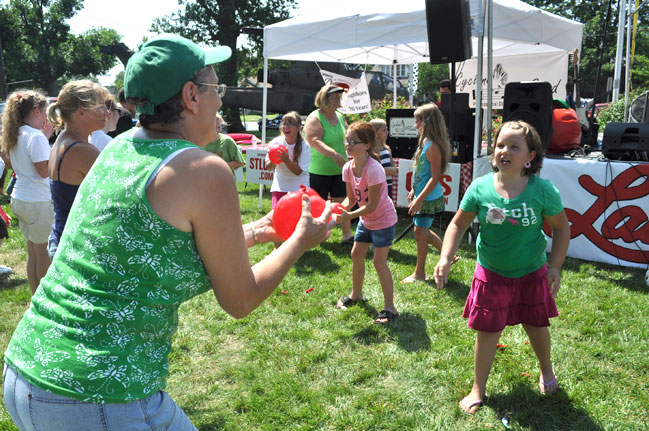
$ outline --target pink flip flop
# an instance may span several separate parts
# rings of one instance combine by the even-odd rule
[[[543,395],[548,395],[556,393],[559,389],[559,387],[557,383],[557,378],[555,377],[554,379],[548,382],[544,382],[540,377],[538,388],[539,392]],[[551,388],[554,387],[554,389]]]
[[[464,413],[468,415],[472,415],[476,413],[478,410],[477,408],[473,413],[471,413],[471,409],[475,406],[479,407],[478,408],[482,407],[483,403],[483,401],[479,399],[479,400],[474,401],[467,406],[466,405],[466,409],[463,404],[467,397],[466,397],[462,399],[459,404],[460,408]]]

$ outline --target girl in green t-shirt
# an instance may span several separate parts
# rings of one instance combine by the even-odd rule
[[[495,133],[496,146],[491,158],[494,173],[475,179],[464,196],[459,209],[446,231],[439,262],[435,268],[435,282],[440,289],[447,283],[452,261],[464,233],[477,215],[481,226],[476,245],[478,260],[470,292],[462,316],[468,319],[468,326],[477,331],[474,365],[474,382],[471,392],[460,401],[460,407],[465,413],[472,414],[482,405],[490,372],[500,335],[506,325],[522,324],[538,357],[540,368],[539,391],[544,394],[554,393],[559,389],[550,356],[549,318],[558,315],[554,299],[560,285],[560,270],[566,255],[570,238],[570,227],[557,190],[550,182],[534,175],[542,166],[543,148],[537,131],[530,124],[520,121],[510,121],[502,125]],[[544,220],[552,230],[552,243],[551,256],[547,265],[545,252],[547,241],[542,231]]]

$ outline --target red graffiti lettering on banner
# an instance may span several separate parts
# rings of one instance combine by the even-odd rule
[[[441,186],[443,189],[443,195],[446,196],[450,195],[452,190],[451,187],[450,183],[452,182],[452,177],[449,175],[442,175],[440,179]]]
[[[611,205],[616,204],[622,205],[623,201],[640,199],[649,197],[649,165],[635,165],[619,174],[608,186],[603,186],[597,183],[589,175],[582,175],[578,181],[583,188],[598,199],[582,214],[566,207],[565,211],[571,224],[571,239],[583,234],[590,241],[603,251],[614,257],[630,262],[645,263],[647,252],[639,249],[640,243],[649,244],[649,217],[642,208],[632,205],[616,207],[614,211],[607,215],[606,211]],[[595,222],[603,215],[607,216],[601,226],[601,233],[595,227]],[[628,248],[611,241],[620,239],[629,244]],[[546,222],[544,226],[544,232],[550,236],[551,232]]]
[[[413,172],[408,172],[406,175],[406,190],[409,191],[412,189],[412,180]]]

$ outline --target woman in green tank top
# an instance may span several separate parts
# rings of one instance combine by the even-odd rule
[[[327,84],[320,89],[315,98],[315,104],[318,108],[308,116],[305,126],[305,138],[312,149],[309,169],[310,179],[310,187],[317,191],[324,200],[330,199],[335,202],[342,202],[346,196],[346,186],[342,178],[342,168],[347,161],[344,140],[347,125],[343,117],[337,110],[341,105],[341,99],[344,88],[331,84]],[[341,226],[343,233],[343,243],[353,241],[349,220],[341,221]]]
[[[224,90],[210,65],[229,58],[229,47],[203,49],[188,40],[174,35],[163,35],[144,43],[130,59],[125,74],[125,96],[139,108],[141,128],[128,137],[124,134],[103,151],[80,186],[51,268],[43,279],[5,352],[4,399],[8,411],[20,430],[160,429],[195,430],[189,419],[164,391],[172,336],[177,328],[179,304],[211,288],[221,307],[236,319],[246,316],[273,292],[294,262],[308,249],[316,246],[329,235],[331,210],[328,205],[319,219],[311,218],[308,198],[302,202],[303,215],[293,235],[265,259],[251,267],[247,248],[261,242],[279,241],[269,216],[242,226],[238,197],[233,175],[220,157],[200,149],[215,139],[215,120]]]

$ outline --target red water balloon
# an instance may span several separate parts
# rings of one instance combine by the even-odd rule
[[[343,205],[340,203],[334,203],[332,206],[332,214],[339,215],[341,215],[344,209],[345,209]]]
[[[274,164],[278,164],[282,163],[281,157],[288,152],[288,149],[280,143],[277,143],[270,146],[268,152],[268,156],[270,161]]]
[[[300,190],[286,194],[278,201],[273,213],[273,226],[277,235],[286,240],[292,235],[299,220],[302,212],[302,196],[306,194],[309,198],[311,204],[310,208],[312,217],[316,218],[320,216],[325,209],[326,201],[320,197],[316,191],[301,184]]]

